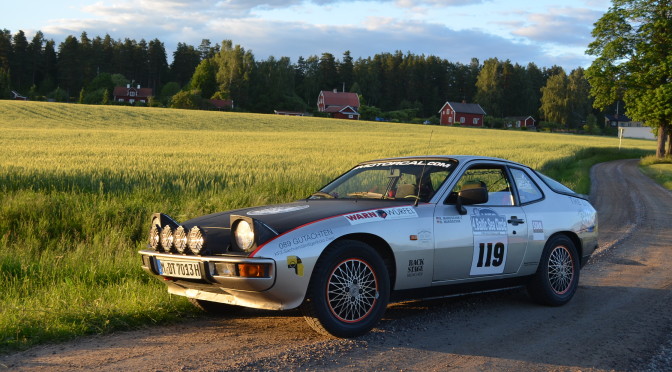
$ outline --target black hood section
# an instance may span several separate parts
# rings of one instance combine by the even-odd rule
[[[281,234],[298,227],[319,220],[335,216],[367,210],[414,205],[408,201],[353,199],[344,200],[332,199],[323,200],[305,200],[289,203],[255,207],[222,212],[199,217],[183,222],[184,226],[189,228],[196,225],[208,230],[215,229],[225,229],[228,233],[231,215],[243,215],[261,221],[279,234]]]
[[[375,200],[368,199],[347,200],[330,199],[326,200],[305,200],[289,203],[255,207],[222,212],[203,216],[185,221],[181,225],[190,230],[194,226],[198,226],[205,231],[206,243],[203,254],[244,254],[232,246],[231,233],[231,215],[237,215],[253,219],[266,226],[262,229],[268,232],[258,236],[262,241],[257,241],[257,244],[262,244],[274,237],[296,228],[322,219],[361,211],[414,205],[407,201]]]

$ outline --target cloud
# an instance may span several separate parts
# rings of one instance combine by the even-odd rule
[[[577,8],[552,8],[546,13],[523,13],[525,20],[515,23],[509,23],[513,28],[512,34],[518,36],[531,40],[539,42],[545,42],[565,45],[586,46],[591,40],[591,32],[593,23],[598,20],[602,13],[594,10]]]
[[[559,63],[555,56],[545,54],[543,49],[536,45],[522,44],[477,30],[450,30],[445,25],[378,17],[369,17],[363,25],[351,26],[321,26],[304,23],[272,22],[252,19],[240,20],[229,20],[215,27],[227,30],[227,36],[254,53],[259,60],[269,57],[290,56],[294,62],[300,56],[320,55],[326,51],[339,57],[348,49],[354,57],[366,58],[378,53],[401,51],[427,55],[435,55],[453,62],[468,63],[474,57],[482,61],[488,58],[496,57],[525,65],[531,61],[541,66],[549,66]],[[573,61],[570,55],[564,55],[562,61],[569,63],[571,68],[584,64],[579,54]]]
[[[119,20],[150,16],[154,18],[163,17],[194,22],[199,22],[204,19],[219,18],[238,18],[250,16],[252,10],[259,8],[268,9],[288,7],[301,4],[303,0],[225,0],[216,2],[204,0],[170,0],[164,1],[160,0],[114,1],[98,2],[92,5],[84,7],[84,11],[113,22]]]
[[[264,9],[262,10],[285,8],[305,4],[313,4],[321,6],[343,3],[351,3],[357,0],[224,0],[215,2],[204,0],[139,0],[135,1],[129,0],[122,0],[113,2],[107,1],[100,1],[92,5],[84,7],[84,11],[98,16],[113,19],[125,19],[141,14],[174,18],[189,19],[196,21],[202,18],[191,18],[197,16],[208,18],[216,17],[233,18],[240,18],[249,16],[256,9]],[[372,3],[393,3],[397,6],[404,8],[461,6],[480,4],[492,0],[367,0]]]
[[[443,7],[472,5],[481,4],[492,0],[394,0],[396,5],[405,8],[414,8],[420,6]]]
[[[178,41],[198,46],[202,39],[210,39],[213,44],[228,39],[254,53],[259,58],[289,56],[294,62],[300,56],[320,55],[328,51],[338,57],[348,49],[354,57],[366,58],[382,52],[409,51],[415,54],[435,55],[453,62],[468,63],[473,56],[481,61],[493,57],[510,60],[515,63],[526,64],[533,61],[540,66],[562,64],[570,69],[585,64],[586,57],[582,53],[552,52],[543,46],[543,42],[586,44],[584,34],[589,34],[586,18],[596,19],[600,16],[590,11],[578,12],[567,9],[554,9],[548,14],[523,13],[522,21],[506,23],[506,29],[512,29],[518,40],[476,29],[455,30],[446,25],[414,19],[402,19],[371,16],[359,24],[335,25],[314,24],[309,21],[295,22],[263,19],[256,16],[252,10],[262,7],[287,7],[303,3],[302,0],[227,0],[216,2],[201,0],[192,1],[180,0],[138,0],[134,2],[120,1],[113,4],[99,2],[85,8],[95,19],[55,20],[42,29],[47,36],[62,40],[68,35],[79,35],[83,30],[91,37],[109,34],[116,39],[132,38],[149,40],[157,38],[165,44],[170,59]],[[420,0],[414,4],[443,5],[471,2],[483,2],[479,0]],[[306,0],[315,3],[335,3],[339,0]],[[405,0],[388,0],[399,3]],[[570,36],[576,32],[580,36]],[[585,26],[576,26],[580,22]]]

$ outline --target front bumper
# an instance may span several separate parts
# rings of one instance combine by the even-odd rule
[[[273,259],[224,256],[191,256],[162,253],[151,250],[141,250],[142,262],[142,268],[150,274],[182,287],[200,290],[212,289],[216,291],[224,290],[261,292],[270,289],[276,282],[276,264]],[[157,259],[176,260],[196,263],[200,266],[201,279],[190,279],[176,278],[160,274]],[[240,264],[263,265],[267,268],[264,277],[242,277],[227,269],[232,265],[241,265]]]

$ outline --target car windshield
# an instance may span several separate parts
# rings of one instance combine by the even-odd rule
[[[329,199],[333,198],[344,199],[355,199],[359,198],[414,201],[418,199],[423,202],[428,202],[454,169],[456,162],[451,160],[404,160],[400,161],[385,161],[365,163],[354,168],[312,195],[310,199]]]

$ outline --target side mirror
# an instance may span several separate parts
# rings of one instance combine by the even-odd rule
[[[462,206],[467,205],[481,204],[488,202],[488,192],[486,187],[477,187],[463,190],[459,192],[457,197],[456,208],[461,215],[467,214],[466,209]]]

